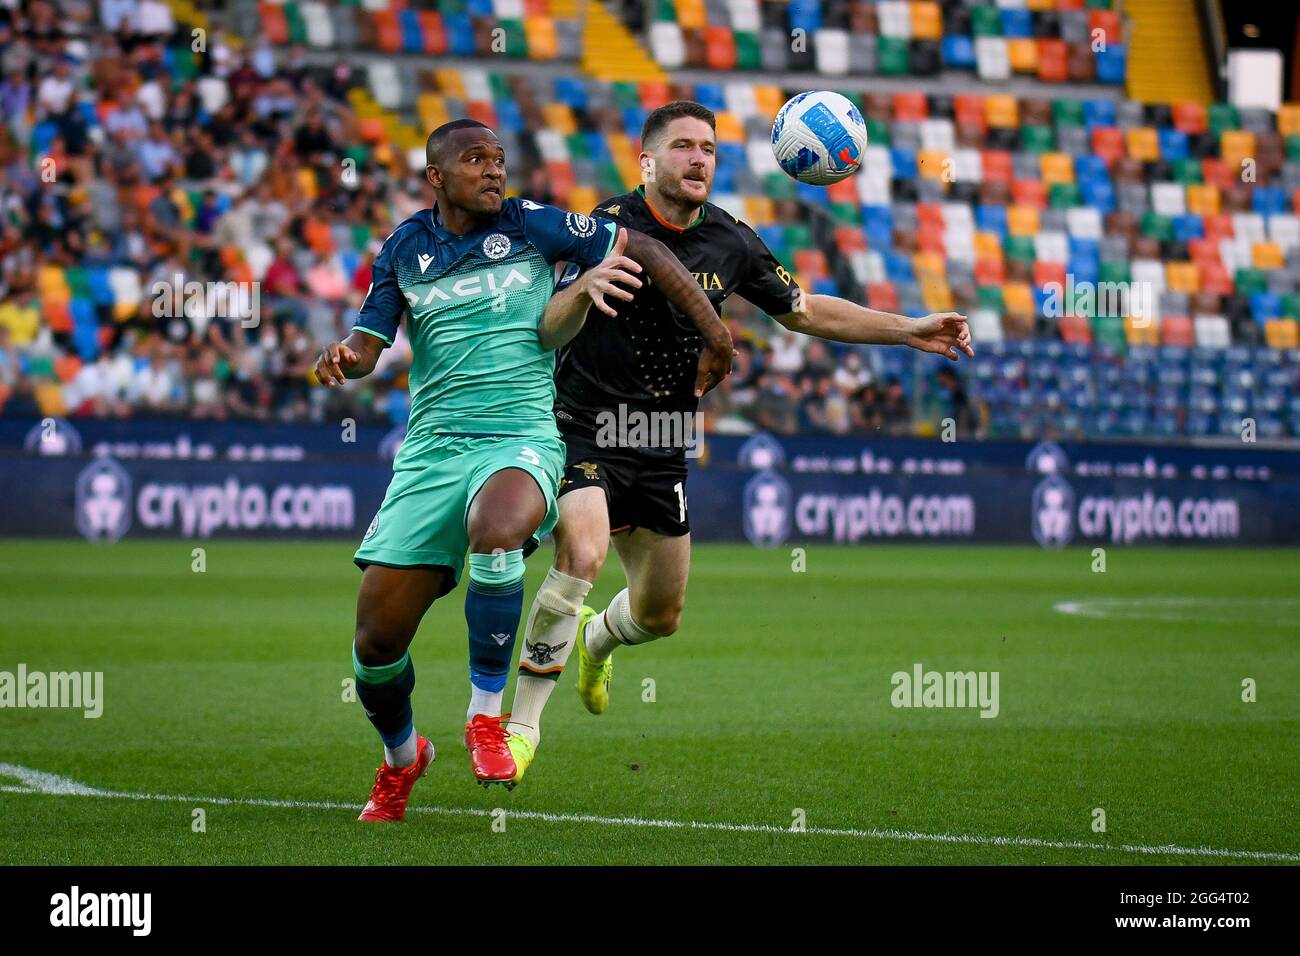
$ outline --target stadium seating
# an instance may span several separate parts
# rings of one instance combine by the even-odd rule
[[[932,0],[880,0],[876,2],[811,2],[807,0],[727,0],[711,4],[701,0],[655,0],[647,39],[651,51],[663,66],[732,71],[809,71],[829,77],[849,75],[930,76],[945,70],[972,71],[982,80],[1001,81],[1014,76],[1034,77],[1046,83],[1074,82],[1123,84],[1127,57],[1121,21],[1110,0],[1059,0],[1026,4],[998,3],[939,3]]]
[[[914,315],[954,309],[969,314],[980,357],[958,367],[992,434],[1032,435],[1045,428],[1100,436],[1237,434],[1242,415],[1257,416],[1260,435],[1300,435],[1300,104],[1276,113],[1192,102],[1148,106],[1108,95],[1053,96],[1053,82],[1123,82],[1123,25],[1109,2],[954,3],[656,0],[642,39],[664,67],[688,66],[718,72],[715,83],[601,82],[573,67],[582,53],[575,5],[557,0],[444,0],[419,6],[387,0],[339,4],[237,2],[235,15],[259,24],[271,45],[349,52],[350,78],[335,94],[343,114],[338,153],[400,182],[423,172],[423,135],[449,118],[473,115],[497,129],[513,162],[511,191],[582,211],[639,183],[638,136],[647,112],[675,98],[694,98],[717,112],[719,162],[713,201],[749,222],[804,288]],[[5,291],[0,322],[28,387],[0,393],[31,396],[40,410],[104,411],[81,400],[88,371],[120,358],[134,341],[133,368],[143,375],[152,354],[130,335],[149,305],[153,267],[102,254],[73,267],[45,257],[26,291]],[[799,185],[778,170],[769,147],[770,121],[790,93],[751,75],[785,69],[821,74],[927,75],[944,70],[971,70],[977,82],[958,96],[916,91],[851,94],[867,121],[871,143],[859,174],[827,188]],[[334,321],[341,326],[367,284],[369,255],[392,220],[334,213],[304,221],[293,234],[300,280],[318,256],[343,275],[354,292]],[[203,208],[209,183],[166,178],[134,187],[131,204],[148,221],[159,198],[174,205],[182,229],[196,234],[213,211],[218,225],[243,200],[242,190],[218,189],[213,210]],[[216,279],[264,279],[275,255],[271,241],[230,242],[218,227],[206,258]],[[172,83],[226,100],[228,80],[176,39],[161,58]],[[289,151],[279,189],[325,202],[330,171]],[[931,367],[875,350],[868,360],[878,380],[897,377],[910,395],[923,391]],[[32,157],[51,151],[67,120],[33,111],[24,136]],[[120,105],[105,97],[76,106],[87,126],[103,133]],[[1043,81],[1031,97],[979,84],[1015,73]],[[521,72],[489,67],[488,54],[521,63],[562,62],[563,69]],[[738,324],[761,351],[772,326],[746,318]],[[434,57],[476,57],[474,65]]]

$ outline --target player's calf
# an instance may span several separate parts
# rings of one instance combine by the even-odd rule
[[[648,621],[643,621],[632,613],[630,591],[626,588],[617,594],[603,614],[598,615],[585,630],[585,648],[594,661],[604,661],[618,645],[632,645],[648,643],[673,634],[680,621],[681,609],[680,605],[650,612]]]
[[[592,586],[590,582],[552,568],[539,589],[529,613],[524,635],[525,646],[519,660],[515,697],[508,732],[526,737],[533,748],[540,742],[540,716],[570,655],[580,639],[579,616],[585,598]]]

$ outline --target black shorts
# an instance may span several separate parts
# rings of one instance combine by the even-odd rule
[[[592,434],[561,430],[567,448],[565,468],[557,496],[585,487],[598,487],[605,491],[608,504],[611,533],[642,528],[667,536],[680,536],[690,533],[686,494],[687,466],[684,450],[670,456],[641,454],[634,449],[599,446]]]

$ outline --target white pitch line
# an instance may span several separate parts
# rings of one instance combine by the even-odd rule
[[[579,813],[557,813],[523,810],[506,810],[509,817],[559,823],[586,823],[600,825],[742,833],[789,834],[800,832],[812,835],[901,842],[920,842],[997,847],[1012,847],[1123,852],[1150,855],[1192,856],[1263,861],[1300,862],[1300,853],[1197,847],[1094,843],[1081,841],[1060,841],[1026,837],[987,836],[898,830],[809,827],[803,832],[773,825],[657,819],[632,816],[613,817]],[[305,801],[120,792],[93,789],[64,778],[11,764],[0,763],[0,776],[16,777],[32,786],[0,785],[2,793],[80,796],[160,802],[356,812],[357,804],[326,801]],[[486,817],[492,812],[484,809],[412,806],[408,812],[440,815]]]

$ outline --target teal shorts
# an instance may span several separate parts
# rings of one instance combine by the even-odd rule
[[[475,495],[493,474],[509,468],[521,469],[534,478],[546,501],[546,515],[525,552],[530,552],[541,538],[551,531],[558,519],[556,492],[566,457],[562,440],[544,436],[486,437],[437,434],[407,437],[394,460],[394,473],[382,504],[353,559],[363,569],[372,564],[401,568],[449,567],[459,583],[468,546],[467,515]]]

